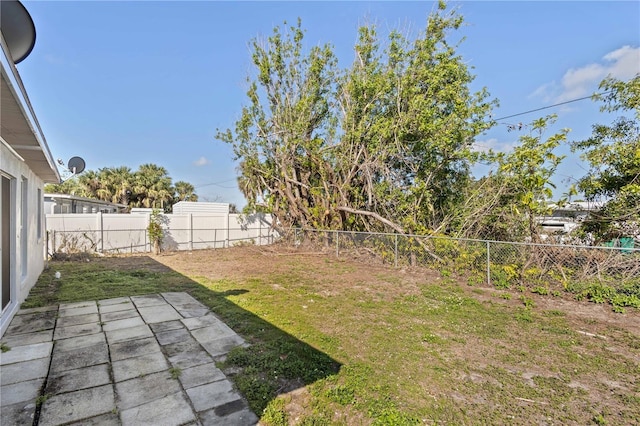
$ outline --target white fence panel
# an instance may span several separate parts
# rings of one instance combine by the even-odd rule
[[[148,223],[148,215],[101,214],[97,214],[102,216],[100,239],[100,243],[99,250],[103,252],[134,252],[147,251],[148,240],[146,230]]]
[[[97,214],[46,214],[46,226],[48,239],[47,246],[48,253],[87,251],[110,252],[147,252],[152,250],[147,231],[150,218],[150,214]],[[161,215],[161,220],[165,235],[162,244],[163,250],[185,250],[228,247],[244,241],[260,245],[272,243],[278,236],[271,226],[271,218],[263,214],[248,215],[228,214],[185,213]]]
[[[192,240],[193,249],[214,248],[220,248],[226,246],[228,222],[229,215],[225,214],[221,215],[203,214],[192,214],[193,231]]]

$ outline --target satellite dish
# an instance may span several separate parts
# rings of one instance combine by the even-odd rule
[[[11,58],[15,64],[18,64],[30,54],[35,44],[36,36],[35,26],[30,15],[24,6],[18,0],[2,0],[0,3],[0,30],[9,50]]]
[[[68,169],[75,175],[83,172],[85,168],[85,161],[80,157],[75,156],[70,159],[69,160],[67,164]]]

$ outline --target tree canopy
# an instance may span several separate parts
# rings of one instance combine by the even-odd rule
[[[603,94],[596,96],[595,100],[603,102],[601,111],[631,113],[631,117],[621,116],[609,125],[597,124],[593,126],[592,136],[586,140],[573,142],[571,149],[582,152],[582,157],[590,166],[588,173],[578,181],[578,187],[590,201],[600,201],[605,205],[585,223],[585,230],[596,233],[597,237],[604,239],[614,237],[634,235],[640,237],[640,73],[627,82],[609,77],[602,81],[599,88]]]
[[[171,211],[172,205],[179,201],[197,201],[198,197],[192,184],[182,181],[178,181],[173,184],[172,179],[165,168],[154,164],[142,164],[135,173],[127,166],[102,168],[96,171],[89,170],[60,184],[45,185],[45,192],[69,194],[123,204],[133,207],[157,208],[166,211]]]
[[[457,45],[449,42],[449,33],[459,28],[464,20],[454,11],[448,11],[443,3],[437,11],[428,17],[426,28],[413,40],[395,30],[382,40],[373,25],[361,27],[351,67],[340,69],[330,44],[305,49],[302,23],[284,28],[276,27],[269,39],[252,41],[255,75],[248,78],[248,101],[234,129],[218,132],[218,138],[232,145],[240,171],[239,185],[247,200],[249,209],[265,208],[272,212],[283,226],[310,226],[319,228],[421,232],[443,228],[447,212],[462,202],[462,191],[470,182],[470,167],[478,156],[471,147],[475,137],[492,125],[486,119],[493,104],[485,89],[473,94],[468,87],[474,78],[464,60],[456,52]]]
[[[302,24],[277,26],[268,38],[251,40],[253,71],[248,77],[247,101],[234,128],[217,132],[217,138],[231,145],[239,165],[239,186],[247,201],[247,210],[271,212],[283,228],[299,227],[429,234],[444,233],[455,236],[515,240],[539,240],[539,218],[550,213],[556,170],[565,157],[554,152],[567,141],[569,128],[545,136],[556,116],[534,119],[511,152],[480,152],[473,148],[476,137],[496,124],[490,114],[497,101],[491,100],[485,87],[474,93],[470,88],[475,76],[457,51],[459,44],[450,40],[463,23],[462,17],[442,3],[427,18],[426,27],[413,38],[395,30],[382,37],[374,24],[360,27],[352,61],[348,67],[340,67],[332,45],[306,46]],[[592,138],[570,144],[590,166],[588,174],[579,180],[577,187],[589,200],[604,199],[607,205],[582,227],[603,237],[613,233],[639,235],[638,223],[640,200],[640,75],[626,83],[609,77],[600,86],[604,112],[634,112],[635,117],[620,118],[610,125],[594,125]],[[471,173],[472,166],[480,160],[493,166],[491,173],[477,180]]]

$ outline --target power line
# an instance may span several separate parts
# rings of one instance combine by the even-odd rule
[[[208,186],[217,186],[222,188],[229,189],[234,188],[235,187],[223,186],[219,184],[235,181],[237,179],[235,178],[232,179],[230,179],[222,181],[210,183],[202,184],[194,186],[196,188],[200,188]]]
[[[592,95],[574,99],[562,102],[547,106],[511,115],[498,118],[493,121],[498,121],[519,116],[539,111],[571,103],[588,99],[590,99],[595,96],[600,95],[605,95],[610,93],[613,91],[606,91],[608,92],[596,93]]]

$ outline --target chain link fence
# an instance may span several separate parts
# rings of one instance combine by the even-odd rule
[[[335,251],[335,256],[370,256],[396,267],[411,266],[421,266],[433,268],[445,273],[455,273],[468,279],[470,284],[485,282],[490,285],[505,288],[524,285],[546,294],[560,287],[575,292],[585,291],[593,283],[605,284],[615,289],[634,287],[631,292],[640,294],[640,248],[624,247],[605,247],[523,243],[398,234],[298,229],[294,231],[295,245],[306,244],[320,245],[325,250]]]

